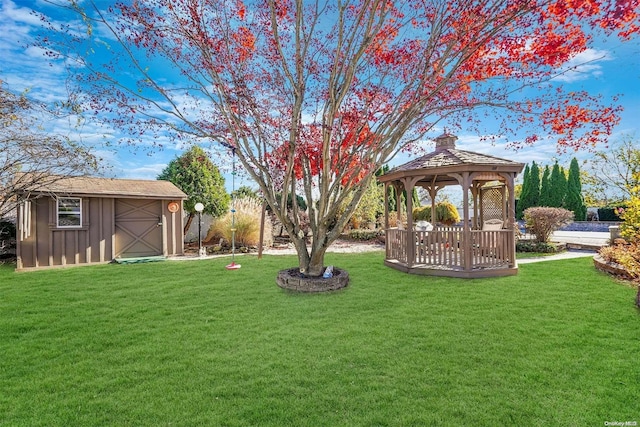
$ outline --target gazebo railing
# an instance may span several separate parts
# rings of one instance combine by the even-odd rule
[[[386,230],[385,242],[386,252],[386,259],[394,259],[404,264],[408,264],[407,251],[407,243],[408,233],[404,230],[396,228],[391,228]]]
[[[510,242],[514,242],[513,230],[503,229],[501,230],[475,230],[471,231],[473,245],[472,258],[472,267],[497,267],[515,265],[515,249]]]
[[[414,240],[416,243],[416,247],[414,264],[418,264],[435,265],[455,268],[463,266],[463,246],[462,242],[463,236],[463,229],[460,227],[438,227],[431,231],[414,231]]]
[[[410,266],[433,266],[457,269],[465,269],[465,247],[462,227],[437,227],[431,231],[411,231],[403,229],[391,228],[386,231],[386,258]],[[502,229],[489,231],[477,230],[471,230],[470,259],[471,264],[468,268],[509,266],[514,264],[514,251],[510,244],[513,240],[513,230]],[[409,263],[409,242],[414,242],[413,260]]]

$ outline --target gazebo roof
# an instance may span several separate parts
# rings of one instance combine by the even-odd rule
[[[428,169],[460,165],[495,165],[520,166],[521,164],[513,161],[479,153],[464,150],[454,149],[444,149],[439,151],[435,151],[425,155],[392,169],[390,172],[414,170],[417,169]]]
[[[474,172],[513,172],[518,173],[523,169],[524,164],[510,160],[488,155],[454,148],[457,137],[449,134],[444,134],[435,139],[437,148],[432,152],[403,164],[392,169],[384,175],[379,177],[379,181],[386,182],[406,176],[423,174],[431,176],[465,171]]]

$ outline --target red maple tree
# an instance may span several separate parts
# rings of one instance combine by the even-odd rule
[[[195,137],[231,146],[294,241],[302,273],[321,275],[326,248],[339,236],[376,170],[400,151],[425,138],[437,123],[472,130],[480,123],[480,115],[493,114],[505,134],[527,132],[528,136],[513,145],[534,144],[541,135],[555,135],[560,149],[592,146],[605,139],[618,120],[619,107],[597,94],[565,90],[557,79],[567,62],[589,47],[598,34],[630,39],[640,30],[638,0],[358,0],[345,2],[276,0],[236,1],[207,0],[138,0],[103,10],[96,7],[80,10],[85,32],[50,23],[57,36],[44,39],[53,55],[68,55],[82,65],[76,69],[83,102],[99,116],[129,130],[134,140],[143,134],[173,135],[179,138]],[[308,249],[296,214],[287,212],[287,193],[300,193],[306,197],[313,240]]]

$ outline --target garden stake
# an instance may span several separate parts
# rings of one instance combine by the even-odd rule
[[[224,267],[228,270],[236,270],[242,267],[240,264],[235,264],[235,235],[236,231],[235,222],[235,196],[235,177],[236,173],[235,166],[235,146],[232,150],[232,207],[231,205],[232,221],[231,229],[232,235],[232,263]]]

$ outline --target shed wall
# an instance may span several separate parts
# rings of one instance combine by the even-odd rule
[[[56,224],[56,200],[51,197],[42,197],[34,200],[25,206],[30,207],[30,216],[21,211],[25,205],[19,205],[18,218],[27,218],[30,226],[30,235],[26,236],[19,229],[17,247],[17,269],[46,267],[63,266],[110,262],[116,255],[116,203],[118,198],[82,197],[82,226],[77,228],[59,228]],[[183,255],[182,218],[182,209],[176,213],[167,212],[168,200],[157,201],[161,209],[157,216],[162,242],[158,254],[167,256]],[[137,256],[125,252],[117,255],[124,257]],[[25,224],[19,224],[20,229]]]

